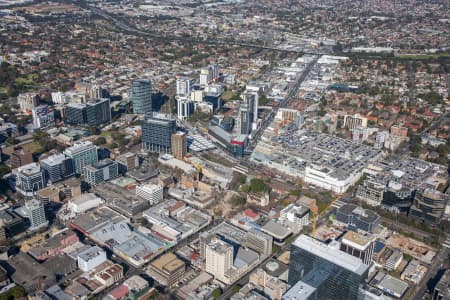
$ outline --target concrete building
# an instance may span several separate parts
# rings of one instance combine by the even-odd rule
[[[78,174],[82,174],[85,166],[97,163],[98,159],[97,147],[93,143],[89,141],[82,142],[76,142],[73,146],[68,148],[64,150],[64,155],[71,158],[73,163],[74,168],[74,172]]]
[[[346,204],[337,209],[336,214],[336,220],[347,225],[356,229],[361,230],[372,233],[376,228],[380,222],[380,216],[374,212],[370,210],[359,207],[353,204]]]
[[[84,181],[88,183],[93,186],[113,179],[118,176],[118,163],[110,159],[105,159],[91,165],[84,166]]]
[[[176,98],[177,108],[177,115],[178,119],[183,120],[187,120],[188,117],[194,113],[195,109],[195,102],[189,99],[185,98],[178,98],[177,100]]]
[[[67,205],[69,210],[74,213],[77,214],[81,214],[89,210],[97,207],[101,205],[101,204],[105,202],[99,197],[92,193],[85,193],[73,198],[69,201]]]
[[[363,127],[363,128],[367,127],[368,119],[358,114],[354,114],[356,115],[345,115],[344,118],[344,122],[343,126],[349,129],[350,130],[354,129],[358,127]]]
[[[148,201],[152,205],[156,204],[162,201],[163,199],[163,187],[160,185],[150,183],[136,187],[136,195]]]
[[[48,105],[40,105],[32,109],[33,124],[33,128],[36,129],[45,129],[50,127],[54,125],[54,114],[52,110],[51,111]]]
[[[206,247],[206,261],[205,268],[206,272],[210,273],[218,280],[224,282],[229,282],[225,275],[229,271],[230,271],[233,264],[233,246],[221,240],[216,239],[209,243]]]
[[[154,113],[150,114],[147,114],[142,124],[142,143],[143,149],[153,152],[164,153],[171,153],[171,139],[172,135],[176,130],[176,122],[174,118],[169,115],[158,113]]]
[[[187,97],[190,95],[192,88],[193,90],[194,81],[192,78],[184,76],[180,76],[182,77],[177,77],[176,84],[176,95],[179,96],[183,97]]]
[[[74,175],[74,168],[72,158],[68,157],[63,154],[54,154],[40,161],[41,166],[44,171],[45,176],[49,183],[54,183],[68,178]]]
[[[450,282],[450,269],[447,269],[438,282],[435,287],[433,291],[432,298],[432,300],[441,300],[450,299],[450,288],[449,290]]]
[[[152,112],[152,84],[150,80],[140,79],[135,79],[132,83],[130,93],[130,97],[132,102],[133,108],[133,114],[146,114]]]
[[[410,215],[414,218],[431,223],[438,224],[442,219],[447,205],[450,201],[450,195],[441,192],[433,189],[425,189],[417,193],[414,199],[413,205],[411,206]]]
[[[13,152],[10,156],[10,165],[12,169],[13,169],[32,163],[33,161],[32,153],[28,151],[21,147],[15,147]]]
[[[127,152],[118,156],[115,160],[118,163],[119,173],[125,173],[130,170],[130,171],[135,169],[139,167],[139,158],[136,154],[131,152]]]
[[[386,261],[385,264],[385,269],[389,271],[392,271],[397,269],[401,263],[403,259],[403,253],[397,249],[394,249],[392,253]]]
[[[283,221],[288,221],[297,224],[301,226],[305,226],[309,225],[309,215],[310,211],[309,208],[304,206],[293,203],[292,203],[280,211],[280,221],[285,222]]]
[[[66,107],[66,122],[69,124],[80,125],[99,126],[104,125],[110,123],[111,117],[110,98],[101,98],[97,99],[91,100],[85,103],[69,103]]]
[[[78,254],[77,257],[78,266],[82,271],[87,272],[91,271],[92,270],[107,260],[106,253],[104,250],[97,246],[93,246],[93,247],[88,248]]]
[[[261,254],[267,255],[271,255],[272,253],[272,246],[273,240],[272,236],[266,234],[259,230],[252,228],[245,235],[244,240],[242,245],[245,247],[249,248],[256,251]]]
[[[44,227],[48,225],[48,219],[47,221],[43,203],[35,199],[33,199],[25,202],[25,210],[30,221],[30,225],[31,225],[30,229],[35,230]]]
[[[172,147],[172,153],[177,159],[182,160],[186,156],[187,152],[187,136],[185,132],[184,132],[179,131],[173,134],[172,135],[171,141]]]
[[[361,285],[363,284],[368,274],[369,266],[365,264],[358,258],[339,250],[339,242],[333,241],[327,244],[305,235],[301,235],[292,243],[288,282],[293,287],[281,298],[286,300],[321,299],[333,299],[338,300],[359,299]]]
[[[45,187],[46,185],[46,181],[44,176],[44,172],[41,167],[38,163],[31,163],[17,168],[12,170],[12,178],[10,178],[10,184],[13,189],[16,190],[25,196],[32,196],[37,191]]]
[[[155,260],[150,263],[148,271],[150,275],[160,283],[165,286],[171,286],[178,282],[183,276],[185,272],[185,263],[174,255],[173,253],[168,253],[161,256]]]
[[[364,264],[369,265],[372,263],[373,254],[374,252],[375,242],[371,239],[363,236],[357,233],[352,231],[347,231],[349,232],[345,233],[341,240],[340,250],[341,250],[353,256],[360,258]]]
[[[21,111],[25,113],[31,113],[33,109],[39,105],[39,101],[40,99],[39,95],[38,95],[34,93],[22,93],[17,96],[18,105],[19,105]]]

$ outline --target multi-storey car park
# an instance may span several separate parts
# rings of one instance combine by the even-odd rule
[[[250,159],[253,163],[277,170],[289,176],[300,178],[306,182],[319,187],[338,193],[343,193],[352,185],[356,183],[361,177],[364,169],[370,162],[378,160],[382,155],[381,151],[365,145],[352,143],[351,141],[325,134],[311,131],[299,130],[294,124],[290,124],[276,132],[270,126],[266,131],[252,154]]]

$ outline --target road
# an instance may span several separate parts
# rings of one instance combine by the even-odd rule
[[[414,295],[411,300],[418,300],[422,299],[423,293],[427,290],[427,286],[428,282],[432,279],[432,277],[436,275],[439,270],[440,269],[445,268],[444,263],[447,262],[449,253],[449,249],[445,247],[442,247],[442,248],[438,253],[433,261],[432,265],[430,266],[428,271],[422,280],[420,284],[416,287]]]
[[[159,33],[144,31],[131,26],[113,15],[89,4],[85,1],[65,0],[60,1],[64,3],[69,3],[83,8],[90,11],[94,14],[112,22],[113,25],[126,32],[151,37],[155,39],[161,39],[165,41],[180,41],[192,43],[200,43],[216,45],[237,46],[282,52],[297,53],[308,53],[300,50],[288,49],[262,45],[239,41],[232,39],[222,40],[209,38],[207,39],[202,39],[191,36],[186,37],[182,36],[171,35],[166,32],[162,33]],[[325,51],[318,51],[314,53],[310,52],[307,54],[320,55],[329,53]]]

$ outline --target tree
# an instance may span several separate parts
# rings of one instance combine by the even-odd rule
[[[96,146],[105,145],[107,142],[105,137],[100,136],[100,137],[97,138],[94,142],[94,143]]]
[[[216,289],[212,291],[211,296],[215,299],[219,298],[222,294],[222,292],[220,288],[216,288]]]
[[[265,192],[269,190],[269,187],[265,184],[263,180],[256,178],[255,178],[250,181],[250,188],[252,192],[256,193]]]

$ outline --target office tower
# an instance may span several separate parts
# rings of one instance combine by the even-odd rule
[[[184,132],[179,131],[171,135],[173,136],[172,137],[171,141],[172,145],[172,154],[177,158],[181,160],[184,158],[187,152],[187,140],[186,133]]]
[[[250,109],[248,105],[248,103],[242,103],[240,107],[239,113],[240,115],[240,133],[246,135],[250,133],[251,131],[251,122],[252,122],[251,118],[251,114]]]
[[[110,159],[106,159],[84,167],[84,181],[88,183],[93,186],[94,186],[103,182],[114,179],[118,176],[118,163]]]
[[[156,204],[162,201],[163,199],[163,187],[160,185],[150,183],[136,187],[136,195],[148,201],[151,205]]]
[[[172,134],[176,132],[176,120],[169,115],[158,113],[154,113],[150,114],[147,114],[142,124],[142,144],[144,149],[152,152],[165,153],[171,153],[171,138]]]
[[[246,102],[250,110],[250,114],[251,122],[256,123],[258,118],[258,114],[259,100],[258,94],[255,92],[246,92],[246,93],[244,96],[244,102]]]
[[[219,77],[219,66],[218,64],[214,64],[206,67],[201,68],[200,73],[200,85],[202,85],[206,86],[212,82],[213,81],[217,80]]]
[[[176,95],[179,96],[184,97],[188,97],[190,94],[194,84],[194,80],[192,78],[183,76],[182,77],[178,77],[176,81]]]
[[[54,125],[54,115],[53,111],[51,111],[48,105],[41,105],[32,109],[33,125],[34,129],[44,129],[50,127]]]
[[[271,255],[272,253],[272,245],[273,239],[270,235],[266,234],[261,231],[254,228],[251,228],[245,235],[244,239],[243,246],[249,248],[258,252],[261,254],[267,255]]]
[[[103,125],[110,122],[111,118],[110,99],[106,98],[100,98],[84,103],[69,103],[66,108],[66,121],[68,124],[83,125],[98,126]]]
[[[215,111],[221,108],[222,106],[221,94],[217,93],[208,93],[204,96],[203,100],[208,103],[211,104],[213,109],[211,110]]]
[[[38,95],[34,93],[22,93],[17,96],[18,105],[19,105],[21,111],[27,113],[31,112],[33,109],[39,105],[39,101],[40,99],[39,95]]]
[[[13,176],[12,180],[12,188],[14,188],[25,196],[29,196],[33,195],[35,191],[40,190],[46,186],[44,174],[39,164],[35,163],[31,163],[26,165],[25,165],[15,169],[12,172]]]
[[[109,98],[109,94],[106,88],[105,88],[98,84],[91,84],[87,86],[86,91],[86,99],[92,99]]]
[[[188,99],[182,98],[180,98],[176,100],[177,104],[177,115],[180,120],[186,120],[189,116],[193,114],[195,110],[195,102]]]
[[[15,147],[13,152],[10,156],[10,160],[11,168],[13,169],[29,164],[33,162],[33,158],[31,152],[28,151],[21,147]]]
[[[373,240],[369,238],[352,231],[347,231],[344,235],[341,240],[341,245],[339,249],[345,252],[362,260],[364,264],[369,265],[371,264],[373,256],[375,244]]]
[[[291,247],[291,258],[289,268],[288,283],[293,287],[283,297],[283,299],[295,299],[299,300],[304,299],[339,300],[357,300],[359,296],[359,290],[360,286],[367,277],[369,266],[365,264],[359,259],[349,254],[339,250],[339,242],[333,241],[327,244],[305,235],[300,235],[293,243]],[[292,296],[297,294],[297,298]]]
[[[389,132],[387,131],[378,131],[377,133],[375,142],[374,147],[377,149],[383,149],[384,145],[386,141],[389,137]]]
[[[97,147],[93,143],[89,141],[85,141],[83,142],[76,142],[73,146],[68,148],[64,151],[64,155],[72,159],[74,172],[77,174],[82,174],[85,166],[92,164],[99,162],[98,161]]]
[[[31,228],[33,229],[37,229],[48,225],[48,222],[45,215],[44,205],[39,201],[35,199],[33,199],[25,202],[25,211],[26,209],[31,224]]]
[[[412,207],[411,205],[410,215],[414,218],[424,221],[436,224],[440,222],[444,214],[446,207],[450,200],[450,195],[441,192],[433,189],[426,189],[421,191],[417,192]]]
[[[141,79],[133,80],[131,87],[130,95],[133,107],[133,114],[144,114],[152,112],[152,84],[150,80]]]
[[[233,246],[223,241],[218,239],[214,239],[207,245],[205,253],[206,257],[206,272],[212,274],[216,279],[221,281],[226,282],[225,274],[230,270],[233,264]]]
[[[45,176],[49,183],[54,183],[67,178],[74,175],[74,169],[72,159],[68,157],[63,154],[56,154],[48,157],[40,161],[41,166],[44,171]]]

